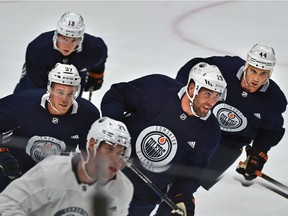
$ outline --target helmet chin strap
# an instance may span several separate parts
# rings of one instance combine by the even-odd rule
[[[60,113],[60,112],[53,104],[50,100],[50,98],[47,99],[47,100],[50,105],[56,112]]]
[[[244,68],[243,67],[244,72],[243,76],[243,80],[246,85],[247,87],[248,85],[248,83],[246,79],[246,72],[248,67],[246,64]]]
[[[50,105],[57,113],[61,113],[53,104],[50,100],[50,95],[47,99],[47,100]],[[73,100],[72,100],[69,106],[69,109],[73,103]]]
[[[197,94],[193,94],[193,95],[192,99],[188,93],[188,91],[186,88],[186,94],[190,101],[189,105],[190,105],[191,112],[192,112],[194,116],[199,117],[201,116],[197,115],[193,108],[193,102],[196,95]]]
[[[90,157],[91,157],[89,152],[87,150],[87,156],[86,161],[83,157],[83,155],[81,155],[81,160],[82,158],[81,165],[82,169],[85,175],[88,180],[88,181],[93,182],[97,179],[92,177],[88,174],[86,167],[86,164],[87,166],[89,159],[90,161]],[[95,154],[95,151],[94,152]]]

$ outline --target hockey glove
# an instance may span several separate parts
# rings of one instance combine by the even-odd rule
[[[180,215],[183,216],[192,216],[194,215],[195,205],[195,201],[193,196],[192,199],[188,199],[184,197],[186,196],[181,193],[181,194],[177,194],[173,200],[176,204],[182,211],[182,212],[176,210],[172,210],[171,213],[171,215],[176,216]]]
[[[236,169],[237,172],[243,175],[246,180],[252,180],[256,178],[257,176],[255,173],[256,170],[260,171],[262,170],[264,165],[268,159],[268,157],[266,153],[258,151],[254,149],[249,144],[247,147],[246,145],[246,150],[247,158],[244,162],[240,162],[237,168]]]
[[[6,147],[1,147],[0,150],[0,168],[2,171],[3,175],[7,176],[11,179],[13,179],[18,178],[21,174],[20,164],[19,163],[15,157],[11,154],[10,155],[9,149],[5,148]]]
[[[91,90],[92,89],[94,91],[100,89],[103,83],[104,72],[89,72],[87,78],[86,77],[87,81],[86,84],[84,88],[85,93],[86,92]]]

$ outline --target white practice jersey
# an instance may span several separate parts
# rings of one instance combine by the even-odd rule
[[[78,178],[75,172],[77,162],[75,156],[72,161],[72,156],[49,156],[31,169],[21,177],[13,181],[0,195],[0,216],[20,216],[24,215],[35,216],[95,216],[94,213],[99,212],[103,212],[100,207],[104,207],[104,200],[95,198],[101,194],[107,196],[107,206],[105,210],[108,216],[123,216],[128,214],[129,205],[132,199],[133,191],[133,186],[130,180],[120,171],[118,173],[115,179],[103,182],[99,181],[92,185],[79,183]]]

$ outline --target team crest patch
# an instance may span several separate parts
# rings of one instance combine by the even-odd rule
[[[82,209],[84,208],[74,207],[70,207],[63,209],[54,214],[54,216],[89,216],[89,215],[86,210]]]
[[[224,103],[221,103],[214,107],[213,112],[217,119],[220,125],[221,129],[221,130],[231,132],[237,132],[242,130],[246,128],[247,124],[247,119],[239,110],[234,107]]]
[[[145,168],[153,172],[162,172],[166,170],[170,167],[169,163],[174,157],[177,151],[178,144],[175,135],[168,129],[164,127],[160,126],[150,126],[142,131],[139,135],[136,142],[136,153],[140,161]]]
[[[45,158],[50,155],[60,155],[62,151],[63,152],[64,152],[66,148],[66,144],[62,141],[52,137],[46,136],[32,136],[28,141],[26,148],[26,153],[31,156],[32,159],[37,163]]]

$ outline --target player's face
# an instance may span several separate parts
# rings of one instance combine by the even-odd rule
[[[51,90],[50,95],[50,102],[52,107],[49,108],[50,113],[53,114],[59,115],[63,115],[67,113],[71,106],[76,93],[76,88],[75,86],[71,86],[54,83]]]
[[[256,91],[266,82],[269,77],[271,71],[259,69],[250,65],[249,65],[246,70],[246,82],[242,77],[241,85],[246,91],[252,93]]]
[[[74,51],[81,41],[81,38],[74,38],[65,36],[58,34],[57,39],[57,44],[56,44],[62,55],[67,56],[71,54]]]
[[[194,99],[193,104],[193,108],[196,114],[201,117],[205,117],[210,109],[219,101],[221,94],[217,92],[207,89],[202,87],[199,91],[197,96]]]
[[[105,142],[102,142],[98,148],[97,151],[96,158],[97,162],[96,162],[98,170],[98,175],[102,177],[102,178],[109,179],[113,178],[122,167],[124,162],[123,163],[123,158],[125,147],[121,145],[117,145]]]

